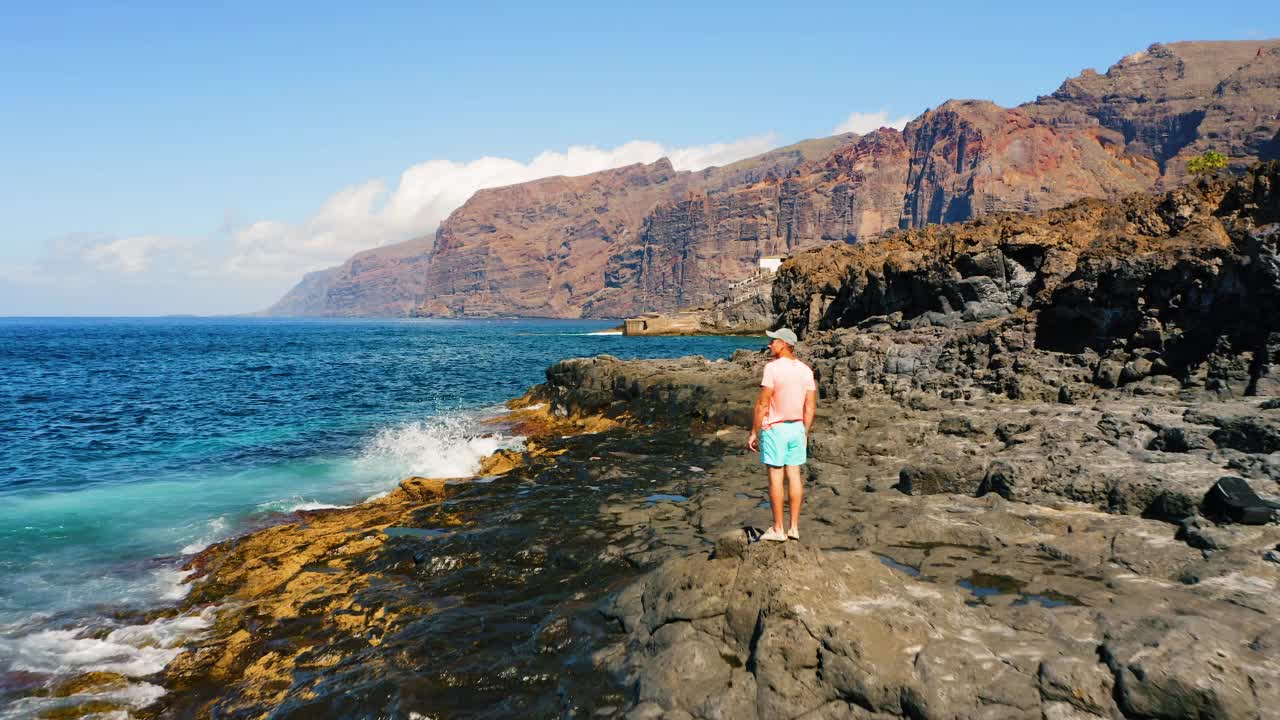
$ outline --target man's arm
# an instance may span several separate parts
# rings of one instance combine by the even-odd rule
[[[766,415],[768,410],[773,392],[773,388],[769,387],[761,387],[760,393],[755,405],[753,415],[753,425],[749,436],[748,447],[753,451],[757,450],[757,440]]]
[[[806,392],[804,403],[803,415],[803,419],[806,435],[808,435],[815,416],[816,409],[817,393],[814,389]]]

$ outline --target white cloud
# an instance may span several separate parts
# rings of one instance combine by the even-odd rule
[[[393,189],[380,180],[369,180],[343,189],[331,196],[312,217],[297,225],[269,220],[257,221],[233,232],[235,251],[226,268],[241,276],[297,278],[306,272],[341,263],[356,252],[381,245],[433,234],[441,221],[479,189],[509,185],[556,175],[576,176],[637,163],[650,163],[667,156],[677,170],[695,170],[729,163],[770,150],[778,144],[773,133],[725,143],[679,148],[646,141],[633,141],[608,149],[576,145],[563,152],[545,151],[526,163],[507,158],[485,157],[463,163],[441,160],[424,161],[406,169]]]
[[[145,235],[116,238],[100,234],[72,233],[48,242],[44,259],[37,268],[41,274],[57,276],[82,272],[101,272],[131,274],[143,273],[149,269],[156,258],[192,246],[192,241],[166,235]]]
[[[885,108],[873,113],[853,112],[842,122],[833,129],[832,135],[847,133],[865,134],[883,127],[889,127],[900,130],[913,118],[904,115],[894,119],[890,119],[889,114]]]
[[[770,134],[728,142],[689,147],[671,147],[648,141],[632,141],[610,149],[576,145],[564,151],[544,151],[527,162],[497,157],[484,157],[467,162],[431,160],[406,168],[393,186],[378,178],[356,183],[334,193],[307,219],[297,224],[264,219],[244,224],[232,212],[214,220],[219,229],[203,237],[150,234],[121,237],[88,233],[72,233],[47,243],[43,258],[31,264],[0,264],[0,315],[138,315],[180,313],[237,313],[262,309],[281,297],[305,272],[339,264],[357,252],[381,245],[434,234],[438,224],[479,189],[507,185],[555,175],[577,175],[669,157],[678,170],[692,170],[733,162],[777,147],[777,138]]]
[[[134,274],[148,270],[156,253],[183,247],[187,243],[175,237],[154,235],[128,237],[118,240],[92,245],[85,249],[82,256],[85,261],[98,269]]]
[[[0,279],[7,283],[36,284],[41,276],[38,269],[33,265],[10,263],[0,263]]]

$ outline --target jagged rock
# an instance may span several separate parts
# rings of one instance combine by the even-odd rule
[[[1201,508],[1205,515],[1216,520],[1252,525],[1259,525],[1273,522],[1280,517],[1280,504],[1259,497],[1243,478],[1228,476],[1218,480],[1206,494],[1201,504]]]
[[[749,540],[746,533],[742,530],[733,530],[719,536],[716,540],[714,554],[716,558],[729,558],[742,557],[746,551]]]
[[[1190,427],[1169,426],[1160,428],[1157,432],[1157,436],[1148,443],[1148,449],[1165,452],[1171,452],[1182,453],[1197,450],[1214,450],[1216,446],[1212,439],[1205,433]]]
[[[1014,500],[1018,499],[1019,486],[1027,487],[1026,469],[1005,461],[994,461],[989,466],[975,494],[979,496],[994,493],[1008,500]]]
[[[927,495],[947,493],[973,494],[981,481],[981,469],[974,466],[953,466],[935,465],[921,466],[907,465],[900,470],[897,489],[908,495]]]
[[[1220,528],[1202,517],[1193,515],[1184,518],[1178,532],[1177,538],[1198,549],[1214,551],[1227,549],[1235,545],[1236,535],[1228,528]]]
[[[646,617],[621,639],[627,661],[618,670],[633,689],[644,717],[661,713],[698,718],[865,717],[1114,717],[1120,714],[1148,717],[1259,717],[1257,701],[1276,697],[1278,673],[1263,660],[1264,647],[1250,636],[1266,625],[1264,620],[1249,621],[1249,629],[1231,627],[1226,619],[1151,616],[1140,600],[1083,613],[1044,609],[1002,613],[966,602],[961,590],[891,569],[867,552],[828,552],[792,543],[760,543],[733,559],[707,559],[696,555],[674,559],[639,583],[644,590],[619,599],[610,613]],[[688,596],[714,596],[714,603],[690,602]],[[648,609],[650,598],[662,603],[655,613]]]
[[[1026,422],[1002,422],[996,425],[995,435],[999,440],[1007,445],[1017,444],[1019,442],[1019,436],[1032,430],[1033,424]]]
[[[1115,204],[1088,200],[1038,216],[1001,215],[962,225],[932,226],[856,245],[835,245],[801,254],[780,269],[773,293],[782,323],[805,334],[815,356],[841,357],[821,374],[831,398],[851,397],[860,385],[881,384],[894,393],[951,388],[950,393],[971,396],[973,388],[1013,398],[1076,401],[1100,388],[1173,398],[1184,388],[1198,388],[1217,397],[1237,397],[1257,388],[1272,366],[1254,360],[1273,340],[1272,324],[1280,311],[1280,287],[1265,261],[1279,237],[1260,242],[1256,224],[1266,219],[1280,192],[1254,191],[1257,203],[1239,204],[1236,198],[1245,187],[1280,187],[1280,165],[1258,166],[1240,181],[1210,181],[1163,196],[1131,197]],[[990,275],[973,284],[965,269],[994,257],[1026,269],[1034,278],[1025,284],[1007,287],[1017,312],[986,320],[968,317],[949,327],[913,321],[945,310],[979,287],[990,293]],[[1251,417],[1236,424],[1205,418],[1196,424],[1219,422],[1215,443],[1249,452],[1270,452],[1280,446],[1269,439],[1274,421]],[[1176,229],[1163,219],[1164,203],[1176,195],[1189,221]],[[820,291],[834,298],[816,315],[805,299]],[[866,323],[901,318],[876,331]],[[1126,347],[1137,332],[1141,346]],[[1159,325],[1148,319],[1159,313]]]
[[[1245,416],[1233,416],[1209,415],[1195,411],[1188,414],[1188,421],[1200,424],[1213,424],[1218,428],[1210,433],[1210,437],[1219,447],[1232,448],[1247,453],[1270,453],[1280,451],[1280,420],[1249,415]]]
[[[1114,677],[1105,667],[1089,659],[1066,656],[1050,658],[1042,661],[1038,669],[1038,681],[1041,698],[1048,704],[1057,702],[1065,703],[1090,716],[1108,717],[1115,708],[1113,697]],[[1055,714],[1063,712],[1059,709]]]
[[[1051,397],[945,396],[950,384],[899,392],[894,382],[846,383],[861,396],[823,399],[814,432],[831,440],[812,464],[798,542],[748,544],[744,527],[768,523],[767,493],[756,455],[744,451],[746,417],[724,412],[726,402],[750,404],[762,356],[743,352],[734,361],[580,359],[558,364],[524,402],[544,402],[539,421],[549,424],[518,466],[484,484],[411,480],[379,504],[321,514],[211,550],[204,563],[210,572],[186,600],[195,605],[233,600],[217,630],[166,670],[162,716],[207,714],[348,715],[395,706],[420,713],[447,705],[529,715],[668,717],[1039,717],[1235,717],[1244,686],[1259,708],[1279,707],[1274,617],[1280,610],[1271,551],[1280,541],[1280,525],[1217,527],[1196,520],[1177,528],[1231,460],[1268,458],[1229,450],[1170,453],[1145,449],[1164,427],[1201,428],[1188,406],[1211,418],[1273,413],[1254,400],[1208,401],[1204,395],[1151,398],[1098,390],[1087,403],[1063,407]],[[903,468],[963,468],[987,496],[857,491],[891,486]],[[884,336],[832,334],[844,343],[805,342],[811,361],[835,366],[875,347],[910,345],[902,329]],[[944,434],[938,424],[950,416],[997,433]],[[1086,371],[1088,360],[1061,355],[1053,367]],[[578,439],[560,436],[597,423],[612,429]],[[957,375],[983,356],[952,359]],[[510,597],[524,597],[516,607],[528,620],[512,620]],[[226,690],[211,698],[199,690],[214,684]],[[865,356],[857,367],[884,368]],[[677,467],[698,466],[676,481]],[[1018,352],[1009,340],[998,354]]]
[[[943,434],[961,436],[971,436],[979,432],[974,426],[970,419],[965,417],[949,416],[939,421],[938,426],[938,431]]]
[[[1236,630],[1205,618],[1161,616],[1122,621],[1107,629],[1101,652],[1116,678],[1116,701],[1127,716],[1174,718],[1180,717],[1256,718],[1279,697],[1273,679],[1260,689],[1252,678],[1254,664],[1260,661],[1248,647],[1249,641]]]

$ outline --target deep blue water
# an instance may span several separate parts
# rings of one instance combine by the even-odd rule
[[[544,377],[545,366],[561,358],[609,353],[624,358],[700,355],[725,358],[738,348],[761,346],[755,338],[635,338],[591,334],[614,324],[594,321],[300,320],[248,319],[0,319],[0,578],[0,668],[37,665],[32,648],[14,644],[52,618],[91,617],[105,606],[146,605],[176,594],[179,558],[273,513],[299,507],[356,502],[391,488],[405,475],[455,475],[470,472],[480,457],[512,439],[479,436],[478,420]]]

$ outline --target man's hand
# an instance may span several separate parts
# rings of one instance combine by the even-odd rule
[[[748,441],[748,448],[752,451],[758,451],[758,433],[763,424],[772,398],[773,390],[772,386],[766,387],[762,386],[753,411],[753,424]]]
[[[817,393],[814,389],[806,392],[803,410],[803,421],[805,429],[806,437],[808,436],[815,417],[816,411]]]

